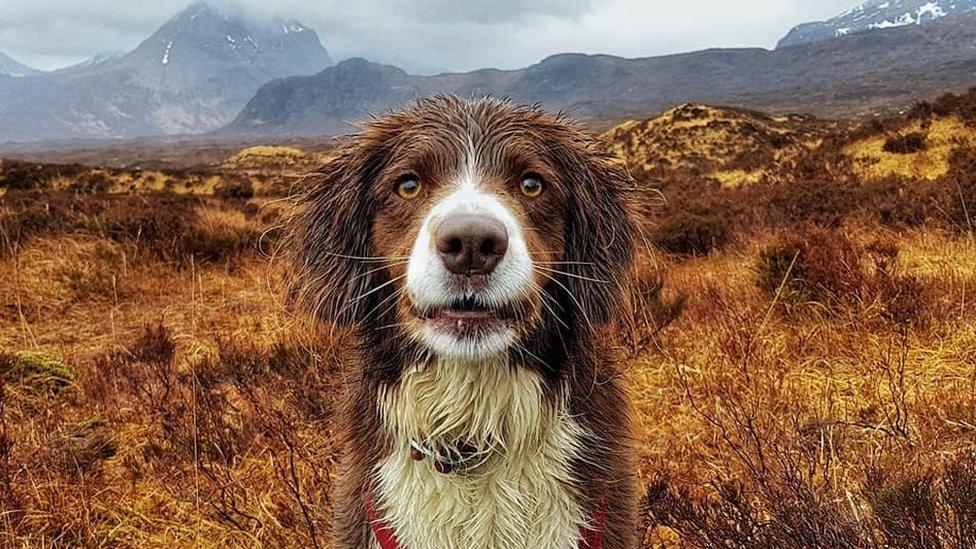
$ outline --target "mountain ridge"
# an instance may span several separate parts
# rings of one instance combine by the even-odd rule
[[[400,69],[359,60],[343,62],[316,75],[292,78],[263,85],[233,123],[215,133],[224,136],[295,136],[334,135],[354,129],[348,121],[394,109],[425,95],[450,93],[465,96],[490,95],[508,97],[523,103],[541,103],[549,110],[563,110],[579,117],[617,119],[643,117],[683,103],[696,102],[784,112],[801,111],[822,116],[855,116],[971,87],[976,55],[976,14],[965,14],[932,24],[871,31],[772,51],[756,48],[707,50],[656,57],[629,59],[607,55],[557,54],[525,69],[445,74],[427,77],[410,75]]]
[[[16,78],[41,74],[43,72],[20,62],[14,59],[4,52],[0,51],[0,77],[11,77]]]

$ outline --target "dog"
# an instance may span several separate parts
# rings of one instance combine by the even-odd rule
[[[468,100],[447,96],[421,100],[401,111],[374,119],[345,141],[332,161],[311,176],[289,230],[296,284],[292,296],[307,306],[317,320],[353,329],[359,343],[344,379],[346,391],[338,433],[344,450],[334,495],[334,547],[390,549],[629,548],[637,545],[635,468],[627,398],[599,333],[622,313],[622,290],[635,251],[634,184],[598,142],[561,116],[496,99]]]

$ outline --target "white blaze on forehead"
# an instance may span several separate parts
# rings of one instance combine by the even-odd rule
[[[525,297],[532,284],[532,259],[525,241],[523,228],[505,204],[501,196],[485,189],[481,184],[482,177],[473,160],[468,160],[451,185],[448,193],[434,205],[421,225],[408,262],[406,288],[413,303],[420,309],[446,307],[461,296],[452,283],[453,277],[445,268],[437,251],[435,233],[441,222],[449,216],[461,214],[478,214],[490,216],[505,225],[509,240],[506,254],[490,275],[485,290],[479,294],[489,305],[499,306],[512,303]],[[460,341],[449,335],[428,330],[421,338],[436,353],[457,356],[475,356],[500,353],[512,344],[512,335],[499,334],[476,341]]]

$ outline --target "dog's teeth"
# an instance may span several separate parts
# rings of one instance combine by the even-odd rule
[[[462,330],[463,328],[463,322],[462,320],[458,320],[457,322],[457,326],[458,330]]]

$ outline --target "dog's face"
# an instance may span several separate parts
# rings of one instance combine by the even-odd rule
[[[295,226],[300,292],[322,319],[357,324],[364,331],[392,338],[402,333],[435,356],[468,359],[486,358],[517,348],[533,348],[529,341],[551,331],[570,330],[608,320],[619,302],[619,280],[631,257],[634,233],[626,205],[627,180],[584,134],[539,111],[490,100],[473,103],[451,98],[423,101],[409,110],[383,118],[367,126],[322,173],[306,199],[305,209]]]

